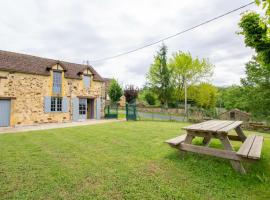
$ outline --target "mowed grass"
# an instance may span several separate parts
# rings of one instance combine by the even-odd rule
[[[270,199],[270,135],[264,134],[265,138],[261,160],[256,163],[244,165],[247,170],[248,175],[240,175],[231,168],[229,161],[208,156],[188,153],[182,160],[179,156],[179,152],[165,144],[165,140],[184,133],[180,128],[187,124],[172,122],[120,122],[78,127],[22,133],[0,135],[0,199],[141,199],[223,199]],[[216,140],[211,145],[221,148],[221,144]],[[237,142],[233,144],[237,147],[241,144]],[[195,142],[200,143],[199,138]]]

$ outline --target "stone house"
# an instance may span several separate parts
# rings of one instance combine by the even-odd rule
[[[4,51],[0,51],[0,126],[28,125],[42,123],[76,121],[90,119],[99,119],[103,117],[104,113],[105,86],[103,78],[94,70],[92,66],[72,63],[22,54]]]
[[[219,115],[219,119],[226,120],[236,120],[240,121],[247,122],[249,121],[251,117],[250,113],[245,112],[238,109],[234,109],[224,112]]]

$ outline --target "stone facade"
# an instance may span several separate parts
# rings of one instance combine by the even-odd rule
[[[220,114],[219,117],[219,119],[224,120],[236,120],[245,122],[249,122],[251,117],[251,115],[250,114],[240,110],[236,109],[231,109],[233,110],[230,110]]]
[[[68,97],[70,105],[68,111],[69,112],[65,112],[45,113],[44,108],[44,96],[52,96],[53,73],[54,67],[52,67],[50,76],[22,73],[8,72],[4,71],[0,71],[0,97],[9,98],[11,99],[11,109],[10,124],[11,126],[18,125],[29,125],[41,123],[60,122],[66,122],[72,120],[72,107],[71,103],[72,98],[77,97],[82,97],[94,99],[94,106],[96,103],[96,98],[101,98],[101,116],[103,116],[104,105],[103,101],[105,94],[105,87],[104,82],[100,81],[95,81],[91,78],[90,88],[88,89],[84,87],[83,79],[73,79],[65,77],[65,72],[66,71],[62,70],[62,97]],[[84,73],[88,73],[87,71]]]

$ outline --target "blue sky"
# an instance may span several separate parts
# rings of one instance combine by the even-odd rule
[[[140,0],[90,0],[49,0],[45,1],[25,0],[0,1],[0,39],[1,49],[79,63],[88,60],[92,60],[117,54],[132,49],[175,33],[206,20],[250,2],[246,0],[207,0],[188,1],[180,0],[150,0],[146,1]],[[237,25],[240,19],[240,14],[247,8],[218,20],[165,42],[169,50],[169,54],[176,51],[188,51],[194,56],[208,58],[215,66],[214,74],[211,80],[215,85],[221,86],[239,83],[239,79],[244,76],[245,63],[249,61],[254,53],[251,49],[245,47],[242,36],[236,34],[239,29]],[[153,60],[153,56],[160,46],[155,45],[128,55],[104,62],[90,62],[103,77],[117,78],[123,85],[130,84],[141,86],[145,83],[145,76]],[[253,5],[248,7],[248,10],[259,10]]]

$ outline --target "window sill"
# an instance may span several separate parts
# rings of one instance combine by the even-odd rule
[[[65,113],[62,111],[51,111],[48,113],[52,113],[56,114],[61,113]]]

